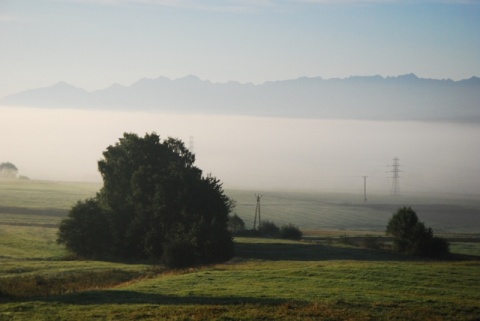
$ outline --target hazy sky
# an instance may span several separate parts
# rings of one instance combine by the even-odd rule
[[[161,76],[176,78],[191,74],[216,82],[233,81],[260,83],[269,80],[291,79],[302,76],[345,77],[352,75],[371,75],[394,76],[413,72],[420,77],[463,79],[480,75],[480,1],[476,0],[259,0],[219,0],[211,1],[189,0],[0,0],[0,97],[27,89],[48,86],[61,80],[89,90],[101,89],[117,82],[126,86],[143,77],[154,78]]]

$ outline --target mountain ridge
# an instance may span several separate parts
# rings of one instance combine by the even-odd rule
[[[0,105],[46,108],[75,108],[86,109],[152,111],[175,113],[189,113],[289,117],[360,119],[480,122],[480,78],[476,77],[461,80],[420,78],[412,73],[398,76],[352,76],[345,78],[300,77],[295,79],[268,81],[261,84],[243,83],[233,81],[216,83],[190,75],[181,78],[171,79],[161,76],[156,78],[142,78],[128,86],[115,83],[103,89],[88,91],[62,81],[48,87],[27,90],[19,93],[0,98]]]

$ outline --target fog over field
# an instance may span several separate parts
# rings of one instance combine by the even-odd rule
[[[398,157],[401,171],[400,188],[402,193],[426,193],[480,194],[480,129],[479,125],[434,122],[378,121],[270,118],[264,117],[183,115],[137,112],[89,111],[58,109],[45,109],[2,107],[0,133],[0,162],[10,161],[17,166],[20,174],[34,179],[72,181],[102,181],[97,169],[97,163],[106,147],[117,142],[124,132],[133,132],[143,135],[147,132],[157,132],[163,139],[169,136],[182,139],[188,147],[192,136],[197,165],[206,173],[210,172],[221,180],[226,188],[326,190],[363,193],[363,176],[367,176],[367,191],[389,193],[392,183],[391,174],[393,158]]]

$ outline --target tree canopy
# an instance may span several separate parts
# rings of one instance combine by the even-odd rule
[[[58,242],[65,244],[67,248],[80,256],[86,257],[143,258],[164,259],[174,265],[188,265],[226,260],[233,255],[233,243],[231,235],[227,229],[228,215],[233,205],[231,201],[224,193],[220,181],[211,175],[202,176],[202,171],[194,165],[195,157],[180,140],[171,138],[161,141],[157,133],[147,134],[143,137],[130,133],[125,133],[116,144],[107,147],[98,165],[104,184],[94,199],[77,203],[70,212],[68,217],[60,226]],[[105,228],[101,232],[107,236],[100,242],[73,242],[73,238],[95,239],[97,232],[85,231],[79,223],[85,220],[89,222],[84,227],[101,225]],[[177,253],[190,256],[189,258],[171,258]],[[80,249],[72,244],[88,244],[87,249]],[[82,208],[88,204],[92,205],[88,208]]]
[[[432,229],[426,227],[424,223],[419,221],[416,212],[410,207],[403,207],[398,209],[397,213],[392,216],[387,225],[386,232],[394,237],[393,244],[393,250],[397,252],[406,254],[430,257],[441,257],[446,256],[449,252],[449,245],[446,240],[438,237],[434,237]]]
[[[16,178],[18,171],[17,167],[13,164],[9,162],[5,162],[0,164],[0,178]]]

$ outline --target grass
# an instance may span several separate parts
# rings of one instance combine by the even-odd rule
[[[0,318],[20,320],[34,319],[39,320],[71,319],[80,320],[133,320],[153,320],[157,319],[188,320],[392,320],[476,320],[480,315],[480,261],[447,262],[407,260],[384,253],[375,254],[371,251],[346,248],[342,251],[335,247],[322,244],[275,240],[237,239],[237,257],[229,263],[169,273],[164,273],[148,278],[142,278],[115,286],[51,296],[34,297],[3,303],[0,307]],[[276,248],[272,257],[258,258],[259,254],[250,252],[253,247],[257,247],[261,253]],[[306,251],[317,252],[316,257],[296,258],[298,251],[305,255]]]
[[[38,259],[47,260],[58,259],[66,255],[65,251],[55,243],[57,229],[52,227],[32,227],[20,226],[0,225],[0,259],[14,259],[31,260]],[[2,268],[0,267],[0,272]]]
[[[236,238],[236,257],[227,263],[176,271],[166,271],[160,266],[139,262],[132,263],[70,260],[67,252],[55,243],[57,223],[75,201],[96,193],[93,186],[76,186],[70,183],[28,182],[15,192],[1,185],[0,204],[0,320],[304,320],[478,320],[480,316],[480,259],[442,261],[420,260],[338,243],[342,237],[360,238],[366,234],[365,230],[310,230],[306,241],[247,238]],[[301,195],[295,196],[277,206],[285,216],[288,210],[280,206],[291,202],[290,210],[306,212],[297,220],[306,222],[313,217],[313,199],[302,205]],[[456,233],[448,235],[457,240],[451,245],[457,252],[473,255],[478,251],[477,235],[462,236]],[[330,207],[338,218],[325,214],[331,221],[354,220],[349,215],[350,207],[339,204]],[[272,204],[266,201],[265,214],[268,218],[268,210]],[[245,202],[240,208],[251,206]],[[370,235],[384,235],[379,231]]]
[[[393,197],[389,195],[371,195],[367,204],[363,200],[363,195],[333,193],[305,192],[264,191],[262,199],[262,219],[270,220],[280,225],[292,222],[303,230],[331,230],[384,231],[387,221],[400,206],[412,206],[420,218],[437,233],[473,233],[480,234],[480,197],[468,196],[443,197],[435,196],[409,196]],[[70,208],[79,200],[94,196],[101,187],[101,183],[83,183],[16,180],[0,180],[0,224],[15,224],[19,215],[29,216],[21,219],[21,224],[56,224],[65,216]],[[256,202],[253,191],[235,190],[226,190],[226,194],[236,201],[235,211],[245,222],[248,229],[253,226]]]
[[[15,211],[15,214],[22,212],[19,209],[35,210],[37,212],[47,212],[53,210],[57,213],[59,210],[68,211],[78,200],[94,196],[96,192],[100,189],[101,184],[97,183],[58,182],[46,181],[21,180],[0,180],[0,204],[1,212]]]
[[[478,256],[480,257],[480,241],[477,240],[476,242],[451,242],[450,248],[450,252],[455,253],[467,255]]]

